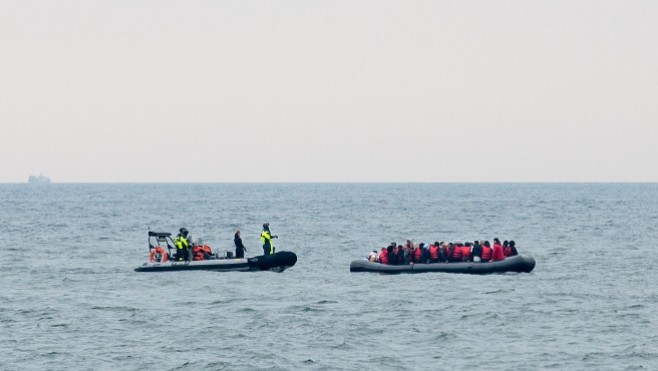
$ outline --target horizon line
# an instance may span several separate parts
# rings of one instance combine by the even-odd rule
[[[102,185],[145,185],[150,184],[157,185],[185,185],[196,184],[200,185],[221,184],[251,184],[255,185],[280,184],[658,184],[658,181],[273,181],[253,181],[191,182],[169,181],[154,182],[150,181],[118,181],[104,182],[96,181],[74,182],[52,182],[36,186],[45,186],[54,184],[59,185],[74,185],[87,184],[91,185],[95,184]],[[28,182],[0,182],[0,185],[28,185]]]

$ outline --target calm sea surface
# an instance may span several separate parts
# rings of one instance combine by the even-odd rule
[[[540,368],[567,369],[658,369],[658,184],[336,184],[96,185],[54,184],[42,187],[0,184],[0,369],[215,370],[358,370],[443,369],[532,370]],[[533,273],[478,276],[433,273],[414,275],[385,275],[349,272],[349,263],[390,242],[490,239],[515,239],[520,253],[532,255],[538,263]],[[172,231],[186,225],[195,239],[201,237],[216,250],[233,249],[232,239],[235,228],[241,229],[248,256],[260,254],[259,235],[262,222],[270,222],[277,249],[296,252],[298,265],[284,272],[208,272],[137,273],[132,270],[147,259],[147,230]]]

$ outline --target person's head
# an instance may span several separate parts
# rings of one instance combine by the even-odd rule
[[[509,242],[509,246],[514,247],[515,247],[515,241],[511,240]]]
[[[484,244],[484,246],[490,247],[490,242],[489,241],[485,241]]]
[[[419,246],[419,248],[424,248],[425,247],[425,243],[420,243]]]
[[[466,241],[465,246],[469,247],[473,245],[469,242],[467,242]]]
[[[270,231],[269,230],[269,223],[264,223],[263,225],[263,229]]]
[[[506,239],[503,243],[503,247],[507,247],[508,246],[508,242]]]
[[[187,237],[189,233],[189,231],[184,227],[183,227],[179,229],[180,234],[184,237]]]
[[[494,240],[493,240],[495,244],[500,244],[500,240],[498,238],[494,238]]]
[[[442,242],[440,243],[437,241],[435,241],[434,244],[434,246],[441,246],[439,245],[443,243]]]
[[[240,230],[238,229],[237,231],[236,229],[235,236],[240,236]]]

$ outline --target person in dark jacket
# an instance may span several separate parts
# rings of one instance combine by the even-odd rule
[[[471,260],[474,262],[481,262],[482,260],[482,247],[479,243],[479,241],[475,241],[472,247],[471,252]]]
[[[246,247],[244,246],[240,236],[240,230],[238,229],[235,233],[234,238],[235,250],[235,254],[236,258],[244,258],[244,252],[247,251]]]

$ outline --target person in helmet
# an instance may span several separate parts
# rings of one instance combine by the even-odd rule
[[[272,240],[278,238],[277,236],[272,236],[271,232],[269,228],[269,223],[264,223],[263,225],[263,229],[261,233],[261,241],[263,245],[264,256],[265,255],[274,254],[275,250]]]
[[[179,229],[179,234],[173,239],[177,249],[176,258],[177,261],[189,261],[189,255],[190,243],[188,238],[189,232],[185,227]]]

